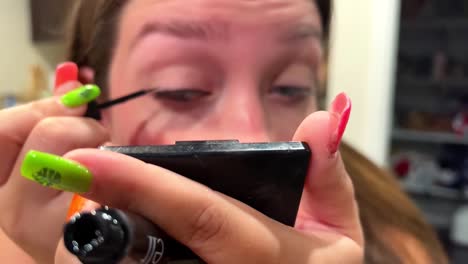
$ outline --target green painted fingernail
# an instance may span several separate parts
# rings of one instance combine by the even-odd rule
[[[61,97],[61,102],[66,106],[71,108],[81,106],[86,104],[92,101],[98,97],[101,93],[101,91],[99,87],[95,85],[86,85],[79,88],[69,92]]]
[[[36,182],[44,186],[64,191],[67,191],[77,193],[83,193],[89,191],[93,177],[89,170],[77,163],[52,154],[35,151],[30,151],[26,155],[21,168],[21,174],[28,179]]]

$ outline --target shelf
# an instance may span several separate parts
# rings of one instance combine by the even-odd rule
[[[414,111],[421,111],[431,113],[454,115],[460,111],[463,107],[462,98],[468,98],[468,79],[450,79],[442,81],[439,81],[427,78],[409,77],[400,77],[397,81],[395,99],[395,106],[397,110]]]
[[[407,112],[414,111],[418,111],[426,113],[433,113],[441,115],[453,115],[458,112],[461,108],[461,103],[453,99],[449,99],[441,100],[441,96],[431,95],[427,94],[423,96],[419,95],[409,95],[411,96],[397,95],[395,103],[395,112],[402,111]]]
[[[429,92],[436,92],[440,95],[446,95],[459,96],[468,95],[468,78],[457,78],[442,80],[435,80],[430,78],[414,77],[400,77],[397,81],[397,89],[401,89],[406,90],[410,89],[413,90],[419,90],[423,89],[425,93]]]
[[[407,77],[402,77],[398,79],[398,84],[407,85],[420,86],[427,87],[431,86],[442,87],[454,87],[467,88],[468,91],[468,78],[452,79],[440,80],[436,80],[429,78]]]
[[[415,131],[403,129],[394,129],[392,135],[393,139],[396,140],[418,142],[426,143],[443,144],[447,144],[468,145],[468,137],[461,137],[451,133],[437,132],[431,132]]]
[[[468,30],[468,18],[454,18],[446,19],[440,18],[438,19],[424,20],[404,21],[401,26],[401,30],[419,30],[430,29],[439,30],[464,29]]]
[[[465,202],[457,201],[446,199],[441,199],[424,195],[410,194],[410,196],[422,212],[429,223],[439,229],[449,229],[452,223],[454,214],[459,207],[465,204]]]

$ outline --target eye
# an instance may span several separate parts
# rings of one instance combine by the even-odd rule
[[[186,103],[193,102],[199,100],[200,100],[211,95],[211,92],[203,90],[195,89],[180,89],[174,90],[176,89],[167,90],[161,89],[163,90],[159,90],[154,93],[154,97],[155,99],[164,100],[182,103]]]
[[[271,88],[270,92],[275,98],[279,97],[280,100],[284,100],[290,102],[294,102],[302,100],[304,100],[314,95],[313,89],[310,87],[305,87],[289,85],[278,85]]]

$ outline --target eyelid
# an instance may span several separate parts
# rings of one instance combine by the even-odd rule
[[[184,102],[187,102],[203,98],[211,95],[213,93],[212,92],[201,89],[158,89],[157,91],[153,93],[153,97],[156,99],[168,100]]]
[[[311,96],[315,95],[316,90],[315,88],[310,86],[292,85],[274,85],[271,89],[271,91],[277,91],[282,88],[284,89],[284,88],[292,90],[295,90],[296,92],[300,92],[300,95],[304,95]]]
[[[211,94],[211,92],[206,90],[200,89],[191,89],[185,88],[183,89],[179,88],[175,89],[169,88],[159,88],[153,92],[153,95],[156,96],[161,96],[178,93],[189,92],[204,94],[209,95],[207,94]]]

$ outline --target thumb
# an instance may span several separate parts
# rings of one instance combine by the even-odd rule
[[[343,93],[337,96],[331,106],[330,112],[316,112],[310,115],[300,126],[294,136],[294,140],[307,142],[313,153],[310,163],[311,164],[306,181],[295,227],[306,232],[319,228],[332,229],[351,238],[362,245],[363,241],[357,206],[354,195],[354,189],[351,180],[344,167],[338,148],[349,118],[351,110],[351,99]]]

